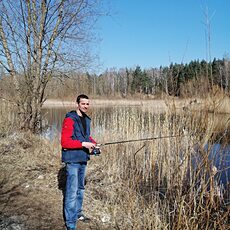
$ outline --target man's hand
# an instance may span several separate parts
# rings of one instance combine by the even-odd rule
[[[95,144],[91,142],[82,142],[82,146],[88,149],[89,149],[90,153],[95,147]]]

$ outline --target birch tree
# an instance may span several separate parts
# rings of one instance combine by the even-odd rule
[[[16,104],[21,128],[35,132],[39,131],[41,127],[41,109],[46,97],[46,87],[52,77],[63,74],[67,69],[84,67],[91,62],[90,53],[87,49],[87,45],[91,42],[94,23],[100,14],[100,9],[99,0],[17,0],[2,0],[0,3],[0,66],[4,68],[12,80],[15,93],[13,100]]]

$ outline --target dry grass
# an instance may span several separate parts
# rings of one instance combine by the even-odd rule
[[[210,125],[210,118],[207,113],[201,113],[200,116],[194,112],[186,111],[178,113],[172,108],[165,115],[155,114],[148,110],[137,113],[135,108],[124,110],[116,108],[110,118],[110,123],[105,125],[100,132],[105,133],[101,139],[102,143],[113,140],[122,140],[142,138],[147,134],[151,136],[173,136],[179,134],[181,136],[174,138],[160,139],[150,142],[109,146],[103,148],[104,153],[94,164],[95,169],[90,172],[88,180],[92,182],[96,180],[94,176],[90,179],[94,173],[100,172],[99,187],[92,184],[89,186],[95,190],[91,197],[97,196],[100,201],[100,205],[95,207],[95,212],[104,213],[105,211],[109,226],[115,229],[227,229],[229,222],[229,209],[224,204],[223,198],[219,193],[219,189],[214,183],[214,175],[212,169],[212,162],[209,161],[209,153],[203,150],[203,146],[211,137],[214,130],[214,126]],[[106,120],[106,116],[103,112],[94,119]],[[199,147],[199,153],[195,151],[194,146]],[[195,168],[191,161],[197,160]],[[101,208],[101,201],[104,203]]]
[[[58,188],[58,183],[57,176],[60,165],[57,155],[55,156],[53,150],[50,145],[40,138],[26,133],[21,133],[15,132],[6,137],[1,139],[0,144],[1,164],[0,187],[1,194],[0,199],[0,214],[6,216],[18,216],[22,218],[29,229],[51,229],[51,225],[55,227],[54,229],[63,229],[62,219],[61,192]]]
[[[90,224],[78,224],[79,229],[96,229],[101,230],[122,229],[133,229],[137,230],[152,229],[227,229],[229,225],[229,214],[230,210],[219,193],[219,189],[214,182],[215,173],[208,158],[209,153],[203,150],[204,143],[213,138],[213,132],[216,126],[206,111],[200,113],[189,110],[177,110],[174,101],[167,101],[168,110],[163,115],[155,112],[155,108],[150,107],[136,108],[117,107],[107,114],[102,108],[99,113],[95,114],[92,121],[95,127],[93,136],[101,143],[120,140],[143,138],[151,136],[158,137],[180,135],[176,137],[159,139],[151,141],[121,144],[102,147],[102,154],[98,157],[92,157],[88,167],[86,190],[84,203],[85,211],[92,219]],[[60,147],[58,143],[50,143],[40,137],[31,135],[27,133],[19,133],[12,130],[0,140],[0,163],[1,167],[0,184],[0,214],[7,216],[17,215],[25,222],[28,229],[65,229],[62,217],[62,190],[64,182],[64,169],[60,164]],[[195,169],[193,163],[194,159],[197,160]],[[195,152],[194,146],[200,150]]]

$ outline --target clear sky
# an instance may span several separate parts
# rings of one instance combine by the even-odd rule
[[[110,0],[111,12],[110,16],[101,18],[98,24],[99,32],[102,41],[98,45],[100,60],[102,64],[102,70],[109,69],[114,67],[118,69],[125,67],[132,68],[138,65],[142,68],[149,68],[163,66],[167,66],[171,63],[188,63],[192,60],[208,60],[207,55],[210,50],[211,60],[215,57],[219,59],[226,57],[230,58],[230,0]],[[207,43],[206,34],[210,34],[210,49],[206,47]],[[208,33],[207,19],[210,19],[210,33]],[[204,16],[208,11],[208,17]]]

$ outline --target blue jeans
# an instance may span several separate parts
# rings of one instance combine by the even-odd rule
[[[67,163],[66,166],[66,188],[64,202],[64,210],[66,226],[68,227],[75,228],[76,226],[77,220],[82,211],[82,206],[84,194],[84,189],[85,175],[87,163],[83,162],[85,163]]]

